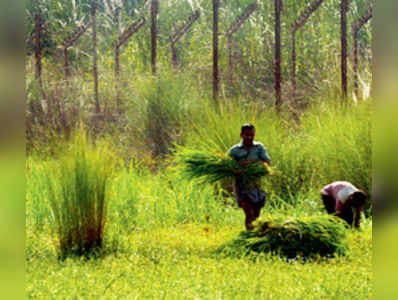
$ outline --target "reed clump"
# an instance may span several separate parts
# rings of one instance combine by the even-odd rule
[[[51,208],[52,217],[58,237],[60,257],[64,257],[71,254],[78,255],[90,254],[93,250],[102,248],[104,239],[107,211],[107,189],[114,165],[115,160],[109,147],[105,143],[94,145],[87,137],[84,131],[79,130],[71,143],[65,144],[64,149],[57,159],[44,165],[48,196]]]
[[[347,248],[345,240],[347,231],[342,221],[334,216],[326,215],[322,216],[296,217],[270,216],[256,221],[254,230],[241,232],[238,238],[222,246],[218,249],[218,253],[230,255],[247,255],[251,253],[267,253],[278,254],[290,258],[301,257],[332,256],[336,254],[342,255],[346,252]]]

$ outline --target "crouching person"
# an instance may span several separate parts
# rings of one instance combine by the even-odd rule
[[[321,191],[321,195],[323,202],[328,214],[334,214],[339,217],[346,221],[350,226],[354,225],[358,229],[360,225],[360,214],[363,209],[367,197],[364,191],[358,189],[350,183],[345,181],[336,181],[325,186]]]

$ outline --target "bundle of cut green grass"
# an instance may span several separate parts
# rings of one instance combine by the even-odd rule
[[[252,182],[261,177],[271,173],[271,169],[262,163],[249,164],[245,166],[239,165],[236,161],[221,154],[214,154],[200,151],[186,150],[179,153],[177,160],[183,167],[182,173],[189,179],[198,179],[203,183],[212,183],[227,178],[241,177],[244,183]]]
[[[347,248],[345,240],[346,234],[345,224],[338,218],[327,215],[323,216],[317,216],[289,218],[287,219],[282,216],[271,216],[258,220],[255,224],[255,229],[251,231],[245,231],[240,233],[237,239],[220,247],[217,252],[220,253],[234,256],[247,255],[254,252],[278,254],[289,258],[300,257],[309,257],[333,255],[336,254],[343,255]]]

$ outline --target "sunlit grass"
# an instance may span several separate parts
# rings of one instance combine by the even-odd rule
[[[107,211],[107,188],[114,165],[114,159],[108,145],[98,143],[95,147],[87,137],[83,130],[79,130],[75,136],[72,143],[65,144],[64,148],[57,159],[42,164],[41,174],[44,178],[43,191],[48,198],[48,203],[51,209],[51,219],[58,237],[60,257],[64,257],[70,254],[86,254],[96,249],[102,248],[104,239]]]
[[[253,299],[264,298],[287,299],[370,299],[373,293],[372,284],[372,255],[371,224],[366,222],[361,232],[351,232],[348,237],[352,242],[348,256],[328,260],[308,262],[294,261],[289,262],[276,256],[250,257],[237,259],[229,258],[221,259],[213,254],[215,249],[222,243],[237,235],[242,228],[238,227],[219,227],[212,225],[183,224],[170,227],[154,227],[120,236],[120,250],[104,256],[100,259],[87,260],[69,259],[63,262],[58,262],[51,247],[51,235],[44,231],[37,235],[27,237],[27,294],[33,298],[54,297],[67,298],[73,296],[81,298],[150,298],[191,299],[195,298],[208,299]]]
[[[54,168],[64,161],[56,154],[46,160],[33,155],[27,158],[26,229],[27,290],[30,297],[122,298],[215,299],[233,298],[242,299],[272,298],[276,299],[331,298],[366,299],[372,296],[372,220],[363,218],[360,231],[348,231],[348,249],[346,255],[325,260],[306,262],[294,261],[288,262],[276,255],[263,255],[238,258],[221,258],[214,254],[219,246],[236,237],[244,228],[244,213],[237,206],[234,198],[223,190],[231,181],[217,185],[198,185],[187,180],[175,166],[174,155],[179,153],[172,152],[168,160],[149,159],[151,146],[145,149],[145,121],[134,116],[126,123],[140,127],[132,133],[132,153],[119,149],[120,157],[128,159],[116,169],[106,185],[107,205],[107,223],[102,250],[86,259],[68,258],[58,261],[59,238],[54,232],[56,225],[54,199],[63,199],[62,186],[66,185],[70,191],[76,190],[74,161],[85,162],[80,174],[89,179],[82,190],[82,198],[105,199],[91,192],[90,186],[102,189],[107,152],[99,139],[86,158],[73,159],[69,150],[83,143],[72,144],[64,146],[66,168]],[[304,112],[299,123],[293,127],[286,117],[278,118],[261,104],[233,103],[225,104],[216,115],[210,102],[204,101],[203,109],[184,122],[178,118],[163,129],[180,128],[171,135],[173,143],[183,143],[186,149],[226,153],[231,146],[239,142],[239,130],[242,123],[251,122],[256,126],[256,139],[264,144],[271,158],[272,167],[276,169],[276,175],[266,177],[262,183],[268,195],[262,214],[279,215],[285,218],[325,215],[319,193],[321,186],[334,180],[348,180],[369,192],[371,180],[370,105],[363,103],[343,109],[325,102]],[[104,138],[118,144],[124,142],[127,134],[121,134]],[[75,216],[94,218],[99,215],[94,212]]]

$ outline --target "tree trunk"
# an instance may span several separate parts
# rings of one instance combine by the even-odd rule
[[[346,99],[347,95],[347,18],[348,4],[348,0],[341,0],[341,54],[341,72],[342,90],[342,94],[344,99]]]
[[[41,48],[41,42],[40,44],[41,36],[41,31],[42,19],[40,14],[36,14],[35,17],[35,56],[36,60],[35,71],[35,76],[39,83],[41,82],[41,68],[42,70],[41,61],[41,55],[42,57]]]
[[[95,111],[98,115],[100,112],[100,108],[98,90],[98,79],[97,58],[97,42],[96,21],[96,15],[97,1],[93,0],[92,5],[92,32],[93,52],[93,68],[94,84],[95,102],[96,108],[95,106]]]
[[[213,98],[217,106],[218,104],[218,98],[219,82],[218,61],[218,18],[219,0],[213,0]]]
[[[170,44],[171,50],[172,66],[175,68],[177,68],[178,64],[177,63],[177,51],[175,47],[174,43],[172,43]]]
[[[119,47],[116,43],[114,47],[115,63],[115,77],[118,79],[120,71],[119,58],[120,54],[119,56]]]
[[[156,58],[157,52],[156,54],[157,40],[157,16],[159,4],[158,0],[152,0],[151,5],[151,41],[152,49],[151,56],[152,70],[152,74],[155,75],[156,73]]]
[[[70,75],[69,65],[68,58],[68,50],[65,46],[64,49],[64,65],[65,79],[67,80]]]
[[[43,89],[42,82],[42,76],[41,78],[42,68],[41,60],[42,56],[41,41],[42,22],[42,18],[41,14],[36,14],[35,17],[35,48],[34,46],[36,64],[35,65],[35,77],[39,84],[39,86],[41,90]]]
[[[280,42],[281,28],[280,17],[282,5],[282,0],[275,0],[275,92],[276,98],[275,107],[277,112],[279,113],[280,111],[282,101],[281,96],[281,40]]]

